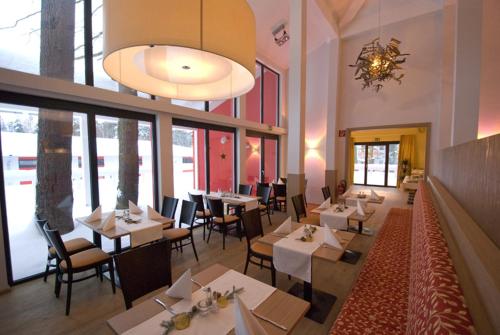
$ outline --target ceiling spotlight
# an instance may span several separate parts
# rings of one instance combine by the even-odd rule
[[[281,47],[283,45],[290,39],[290,37],[285,28],[285,24],[283,23],[277,26],[277,27],[273,29],[272,33],[274,37],[274,40],[277,45]]]

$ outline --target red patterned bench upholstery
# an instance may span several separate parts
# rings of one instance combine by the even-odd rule
[[[414,204],[413,210],[391,208],[373,246],[368,255],[362,270],[349,296],[346,300],[331,330],[332,334],[475,334],[474,329],[448,250],[431,197],[430,192],[424,182],[420,182]]]

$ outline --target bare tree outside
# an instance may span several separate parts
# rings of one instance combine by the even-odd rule
[[[59,111],[40,109],[38,123],[37,168],[36,203],[36,214],[47,219],[51,227],[59,229],[62,234],[74,230],[73,215],[73,195],[71,174],[73,119],[73,113],[65,111]],[[42,0],[41,13],[40,75],[64,79],[72,81],[74,76],[74,46],[75,24],[75,0]]]
[[[128,202],[129,200],[137,203],[138,199],[139,177],[138,130],[138,121],[133,119],[119,118],[118,125],[119,155],[119,164],[117,198],[116,208],[121,209],[128,208]],[[119,85],[119,92],[124,94],[137,95],[136,91],[122,85]]]

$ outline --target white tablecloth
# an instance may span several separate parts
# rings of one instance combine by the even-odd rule
[[[211,287],[212,291],[218,291],[223,293],[227,290],[231,290],[234,284],[237,288],[244,287],[244,291],[238,295],[249,309],[254,309],[269,297],[276,289],[269,285],[263,283],[233,270],[229,270],[224,274],[205,286]],[[235,326],[234,306],[232,302],[225,308],[221,309],[216,313],[210,313],[206,316],[196,315],[191,321],[190,327],[181,331],[173,330],[170,334],[203,335],[201,334],[225,335]],[[167,311],[164,311],[123,333],[127,335],[139,335],[146,334],[159,335],[163,333],[163,329],[160,325],[162,321],[170,319],[173,315]],[[177,312],[184,312],[190,310],[192,305],[205,298],[205,294],[202,290],[198,290],[192,294],[192,300],[183,299],[171,307]]]
[[[164,238],[163,237],[163,228],[162,223],[149,219],[145,216],[148,214],[138,215],[130,214],[130,218],[134,220],[142,220],[138,223],[134,224],[128,224],[122,219],[116,219],[116,225],[121,228],[125,230],[130,232],[130,239],[131,247],[134,247]],[[122,215],[122,211],[117,211],[117,215]]]
[[[347,217],[357,210],[355,206],[349,206],[342,212],[335,212],[338,205],[336,204],[329,208],[330,209],[325,210],[320,213],[320,226],[327,226],[333,229],[346,230],[347,228]]]
[[[273,264],[278,271],[288,274],[308,282],[311,282],[312,263],[312,255],[316,249],[322,245],[324,241],[324,234],[323,227],[317,227],[316,231],[313,235],[313,241],[309,242],[304,242],[296,239],[303,236],[303,228],[301,227],[277,242],[273,244]]]
[[[207,195],[207,197],[212,198],[220,198],[223,202],[233,204],[240,204],[244,206],[246,211],[256,208],[258,208],[258,201],[256,198],[240,195],[236,198],[237,197],[230,197],[226,196],[222,197],[220,193],[212,193],[209,195]]]

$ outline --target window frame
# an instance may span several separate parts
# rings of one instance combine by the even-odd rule
[[[271,140],[275,140],[277,148],[276,149],[276,161],[277,159],[276,168],[276,175],[278,179],[280,175],[280,136],[272,134],[264,133],[251,130],[247,129],[245,135],[247,137],[260,138],[260,146],[261,150],[260,169],[259,178],[260,182],[263,182],[263,178],[265,174],[265,139]]]
[[[151,123],[152,139],[153,198],[155,210],[159,210],[159,195],[157,126],[156,122],[157,118],[155,114],[143,113],[125,109],[120,109],[79,102],[74,102],[53,98],[42,97],[21,93],[17,93],[0,90],[0,103],[2,103],[39,108],[44,108],[86,114],[87,118],[88,128],[89,165],[90,167],[91,205],[92,209],[98,208],[99,204],[98,165],[96,130],[96,124],[95,119],[96,115],[100,115],[121,118],[125,118],[149,122]],[[6,196],[4,180],[3,157],[1,142],[2,140],[0,135],[0,200],[2,224],[2,230],[4,238],[4,245],[7,273],[7,279],[10,286],[16,285],[30,280],[43,277],[43,272],[25,277],[17,280],[13,280],[12,262],[10,252],[10,245],[8,227],[8,222],[6,208]],[[101,235],[93,231],[94,243],[101,248]]]
[[[366,186],[383,187],[397,188],[397,186],[388,186],[388,175],[389,171],[388,167],[389,163],[389,146],[392,144],[400,144],[400,141],[374,141],[372,142],[353,142],[353,148],[357,145],[361,145],[365,147],[365,157],[364,172],[365,170],[364,179],[364,183],[362,184],[353,182],[354,185]],[[386,147],[385,158],[385,166],[384,185],[378,185],[368,184],[368,146],[382,146],[382,145]],[[398,169],[399,167],[399,160],[398,162]]]

